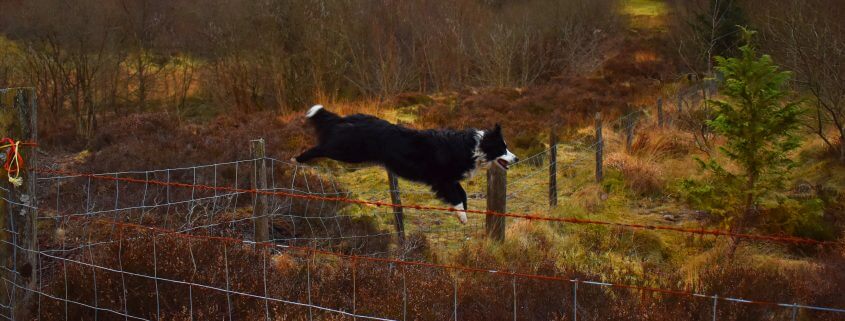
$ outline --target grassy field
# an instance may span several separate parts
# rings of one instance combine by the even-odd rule
[[[530,156],[523,156],[524,161],[508,170],[508,212],[555,217],[570,217],[628,223],[701,227],[702,222],[691,218],[688,210],[674,199],[662,194],[642,197],[625,185],[626,178],[619,170],[612,167],[606,168],[605,180],[600,184],[595,183],[595,151],[590,144],[569,141],[560,144],[557,152],[558,166],[558,205],[555,209],[548,206],[548,184],[549,174],[548,151]],[[523,220],[509,218],[508,238],[519,238],[526,225],[543,227],[549,232],[570,240],[581,234],[597,237],[607,232],[598,243],[608,247],[604,257],[614,260],[665,256],[665,254],[644,254],[639,251],[676,252],[662,247],[666,244],[678,244],[682,236],[648,231],[626,232],[606,228],[553,223],[527,222]],[[435,246],[448,250],[440,254],[449,255],[472,240],[484,242],[482,238],[484,219],[483,215],[469,214],[469,224],[462,226],[452,214],[405,209],[405,222],[407,233],[423,232]],[[387,175],[383,168],[376,166],[349,169],[337,164],[327,164],[322,174],[334,176],[357,199],[389,202]],[[425,186],[400,179],[403,204],[445,207]],[[483,168],[473,177],[463,182],[469,197],[469,209],[480,210],[486,209],[486,172]],[[383,230],[393,230],[393,217],[390,209],[354,206],[348,209],[354,215],[375,217]],[[646,239],[646,245],[633,245],[635,252],[625,252],[632,249],[617,249],[621,241],[614,239],[620,232],[630,237],[638,236]],[[611,158],[622,157],[617,151],[621,146],[620,136],[608,130],[606,148]],[[675,161],[677,167],[688,167],[692,162],[692,158],[679,159],[666,160],[668,164]],[[608,267],[614,262],[606,262],[598,265]],[[671,215],[672,221],[666,220],[665,215]],[[581,255],[588,253],[587,246]]]
[[[459,263],[475,266],[528,267],[546,263],[553,264],[558,270],[601,275],[604,280],[658,287],[682,287],[705,291],[717,286],[711,278],[716,274],[760,271],[767,279],[800,273],[815,273],[820,267],[816,258],[795,253],[788,245],[753,242],[743,243],[736,257],[728,259],[725,255],[731,241],[726,238],[665,231],[629,229],[617,227],[534,221],[508,218],[505,242],[500,244],[484,239],[484,215],[470,214],[468,225],[461,225],[453,214],[405,209],[405,226],[408,234],[422,233],[434,249],[434,260]],[[691,134],[674,128],[657,129],[654,120],[647,117],[640,126],[631,152],[624,151],[623,137],[611,119],[607,120],[605,130],[605,179],[600,183],[595,182],[595,152],[592,145],[594,128],[590,126],[570,130],[558,147],[558,207],[548,207],[548,151],[533,155],[519,155],[524,161],[508,170],[508,211],[521,214],[588,219],[610,222],[691,228],[720,229],[719,217],[688,207],[679,184],[685,179],[703,177],[694,158],[708,156],[695,147]],[[321,174],[334,176],[357,199],[389,202],[387,174],[380,166],[353,168],[327,161]],[[830,187],[845,183],[843,173],[819,160],[822,145],[808,144],[798,153],[802,160],[799,170],[806,179],[817,180],[827,174]],[[424,185],[400,180],[403,204],[445,207]],[[462,183],[469,196],[470,209],[481,210],[486,208],[486,172],[482,170]],[[374,218],[380,230],[393,231],[393,217],[390,209],[353,206],[346,209],[355,216]],[[416,119],[414,108],[393,110],[386,108],[377,112],[384,117],[394,121],[402,115],[407,122]],[[741,263],[738,270],[725,269],[726,259]]]

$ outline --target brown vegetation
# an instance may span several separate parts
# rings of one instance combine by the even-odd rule
[[[2,37],[0,52],[3,71],[0,87],[32,84],[38,89],[41,120],[46,128],[73,127],[71,138],[87,143],[97,135],[100,127],[113,117],[135,112],[166,111],[180,119],[195,112],[301,111],[319,98],[325,101],[366,98],[388,99],[395,94],[408,91],[428,93],[462,89],[468,86],[491,87],[527,86],[590,69],[601,60],[603,42],[615,36],[619,26],[612,0],[580,1],[481,2],[468,0],[441,2],[411,1],[360,2],[356,1],[283,2],[213,1],[198,5],[191,1],[75,1],[39,0],[4,3],[0,29],[11,42]]]
[[[622,153],[615,153],[607,156],[606,163],[608,168],[617,170],[622,174],[625,185],[634,192],[641,195],[654,195],[662,192],[665,183],[662,172],[656,163],[651,160],[632,156]]]
[[[264,319],[268,312],[271,320],[297,320],[307,318],[310,312],[317,319],[346,319],[334,313],[237,294],[243,293],[299,302],[309,302],[309,292],[313,304],[352,312],[354,303],[356,313],[399,319],[403,314],[403,281],[407,292],[407,318],[419,320],[449,319],[453,312],[453,285],[458,282],[457,308],[460,319],[510,320],[514,312],[513,293],[516,284],[516,316],[526,319],[568,320],[572,312],[572,283],[383,263],[289,250],[278,251],[237,243],[171,236],[152,236],[134,229],[115,231],[100,236],[116,242],[69,254],[67,260],[44,260],[57,275],[48,277],[43,289],[49,294],[92,305],[155,319],[182,320],[228,316],[243,320]],[[784,267],[766,266],[771,263],[740,255],[741,265],[718,255],[704,259],[695,279],[683,288],[706,293],[730,293],[737,296],[782,302],[793,300],[822,305],[841,304],[838,287],[845,283],[839,270],[845,265],[842,253],[833,253],[814,268],[782,262]],[[712,300],[635,290],[604,288],[581,284],[578,290],[579,320],[678,320],[711,320]],[[560,240],[550,239],[550,231],[529,225],[538,223],[524,222],[510,229],[511,237],[498,250],[483,242],[466,249],[458,264],[593,280],[598,276],[573,272],[566,264],[558,265]],[[749,320],[764,315],[787,317],[793,312],[789,309],[760,305],[735,304],[719,302],[719,320]],[[45,320],[64,319],[65,304],[57,300],[42,300],[39,313]],[[94,318],[94,310],[69,303],[66,314],[87,319]],[[801,311],[801,317],[813,320],[834,320],[837,315],[820,312]],[[682,281],[666,274],[658,283],[672,288]],[[104,320],[122,320],[123,316],[99,311],[96,318]],[[136,274],[126,275],[85,265],[91,264]],[[501,261],[514,255],[531,256],[531,260]],[[218,288],[212,289],[172,281],[188,282]],[[157,276],[160,281],[135,275]],[[155,262],[149,257],[158,252]],[[224,289],[236,292],[227,296]]]

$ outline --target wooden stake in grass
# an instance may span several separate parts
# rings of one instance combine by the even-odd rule
[[[658,97],[657,102],[657,117],[658,127],[663,127],[664,123],[663,106],[663,102],[662,97]]]
[[[267,171],[265,153],[265,143],[263,138],[251,140],[251,151],[254,161],[252,181],[252,188],[258,190],[263,191],[267,189]],[[256,242],[265,242],[269,241],[269,218],[266,212],[267,206],[267,195],[263,195],[257,193],[253,195],[254,199],[253,213],[254,221],[254,237]]]
[[[625,146],[626,152],[630,153],[631,151],[634,133],[634,120],[635,114],[632,112],[625,116],[624,120],[625,124],[625,136],[626,134]]]
[[[601,182],[603,178],[603,148],[602,125],[602,120],[600,112],[597,112],[595,116],[596,142],[596,182]]]
[[[396,176],[392,172],[388,171],[388,175],[389,185],[391,200],[393,204],[398,206],[393,207],[394,223],[396,230],[398,241],[400,245],[404,244],[405,238],[403,212],[400,192],[398,184],[398,180]]]
[[[679,114],[683,112],[683,105],[684,101],[683,99],[683,95],[680,91],[677,95],[677,113]]]
[[[556,207],[557,203],[557,164],[556,160],[557,152],[557,138],[556,127],[552,126],[550,136],[549,164],[550,162],[549,173],[549,204],[552,208]]]
[[[487,183],[487,210],[502,213],[506,213],[507,183],[507,174],[505,169],[498,165],[493,164],[488,168]],[[503,241],[505,234],[505,217],[493,215],[486,215],[485,228],[488,237],[498,241]]]

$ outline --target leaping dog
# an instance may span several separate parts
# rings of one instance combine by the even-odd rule
[[[396,125],[370,115],[358,114],[342,117],[327,110],[321,105],[314,105],[305,115],[316,130],[318,144],[293,159],[297,163],[305,163],[315,158],[323,157],[349,163],[376,163],[402,178],[426,184],[430,187],[437,197],[455,209],[461,223],[466,223],[467,195],[459,182],[463,179],[471,177],[475,170],[491,162],[505,169],[519,159],[508,150],[499,123],[491,130],[464,129],[459,131],[453,130],[416,130]]]

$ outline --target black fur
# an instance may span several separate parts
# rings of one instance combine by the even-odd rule
[[[467,199],[466,193],[459,182],[468,176],[480,163],[493,161],[507,153],[507,147],[504,141],[498,123],[493,130],[485,131],[480,143],[478,131],[474,129],[457,130],[416,130],[392,124],[384,120],[368,115],[358,114],[342,117],[323,109],[319,109],[308,120],[315,127],[319,143],[295,158],[297,162],[304,163],[316,158],[323,157],[350,163],[360,163],[369,162],[379,164],[400,177],[429,185],[440,199],[453,206],[463,205],[466,209]],[[477,147],[483,154],[476,153]]]

